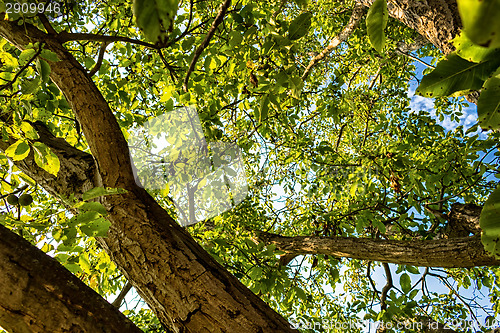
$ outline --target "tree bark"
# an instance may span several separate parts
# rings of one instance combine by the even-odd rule
[[[0,225],[0,287],[0,326],[12,333],[37,332],[45,333],[50,332],[57,333],[68,332],[105,332],[109,333],[142,332],[125,316],[93,290],[53,259],[15,233]]]
[[[310,236],[287,237],[269,233],[258,232],[257,239],[267,244],[274,244],[278,250],[297,255],[306,254],[323,254],[331,256],[399,264],[428,267],[464,268],[480,266],[495,266],[500,265],[500,261],[486,253],[479,236],[432,240],[411,240],[407,241],[344,237],[332,237]]]
[[[453,46],[449,41],[454,38],[459,31],[461,26],[461,20],[458,11],[457,5],[455,0],[388,0],[387,4],[389,15],[409,27],[413,29],[441,50],[444,54],[448,54],[454,50]],[[357,0],[357,2],[369,7],[375,0]]]
[[[163,324],[176,332],[294,332],[289,323],[229,273],[193,240],[146,191],[135,183],[127,145],[120,128],[110,108],[85,70],[55,38],[28,24],[21,26],[0,18],[0,35],[22,50],[28,43],[43,42],[46,48],[56,53],[60,61],[50,63],[52,80],[64,94],[82,127],[97,167],[96,186],[119,187],[129,191],[125,194],[102,197],[101,202],[107,209],[111,226],[107,237],[98,240],[142,297],[154,311]],[[68,184],[62,182],[52,187],[63,189]],[[29,176],[37,176],[32,171]],[[48,177],[58,182],[58,178]]]

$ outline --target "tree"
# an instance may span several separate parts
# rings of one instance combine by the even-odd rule
[[[309,323],[346,322],[364,314],[367,320],[427,322],[426,331],[432,331],[432,324],[462,316],[475,318],[476,312],[457,287],[487,287],[493,305],[499,297],[497,259],[484,249],[479,239],[479,217],[483,203],[497,184],[489,177],[496,174],[498,132],[476,133],[479,125],[447,131],[425,111],[411,113],[408,86],[416,70],[414,62],[429,56],[435,61],[455,50],[448,41],[459,34],[461,22],[455,2],[433,1],[286,2],[215,2],[135,1],[133,5],[113,0],[101,3],[46,3],[39,13],[16,14],[7,1],[0,3],[0,81],[2,136],[2,197],[29,192],[36,199],[34,204],[3,203],[3,224],[49,253],[75,275],[104,296],[114,294],[129,281],[168,332],[293,332],[298,319]],[[244,150],[250,195],[234,209],[186,229],[176,223],[176,208],[166,189],[145,189],[138,184],[126,138],[150,119],[188,105],[196,106],[208,142],[236,143]],[[433,101],[435,115],[458,123],[465,99],[438,97]],[[0,326],[26,325],[27,315],[3,310]],[[342,282],[351,292],[347,299],[326,294],[325,286]],[[432,276],[450,288],[450,294],[430,293],[424,286]],[[382,264],[388,282],[380,292],[371,276],[378,263]],[[421,274],[422,292],[417,290],[408,273]],[[139,327],[148,316],[128,312]],[[492,316],[500,312],[497,304],[483,313]],[[53,324],[52,331],[65,331],[63,322]],[[8,308],[9,299],[1,298],[1,309]],[[477,101],[477,95],[467,90],[469,101]],[[279,204],[273,191],[279,191],[283,199]],[[399,265],[394,274],[387,262]],[[392,275],[401,274],[397,288]],[[97,299],[87,306],[98,309]],[[429,267],[421,272],[415,266]]]

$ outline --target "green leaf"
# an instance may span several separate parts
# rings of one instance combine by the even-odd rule
[[[26,95],[33,93],[37,90],[40,86],[41,79],[38,77],[34,77],[36,78],[25,80],[23,81],[21,85],[21,92]]]
[[[462,32],[454,38],[452,42],[456,49],[456,53],[462,58],[472,62],[481,62],[492,59],[499,58],[500,56],[500,48],[489,48],[480,46],[474,43]]]
[[[98,219],[102,217],[101,216],[98,212],[94,211],[87,211],[77,215],[76,217],[72,218],[72,225],[78,225],[85,224]]]
[[[266,120],[268,116],[269,106],[269,97],[266,93],[266,95],[262,96],[260,103],[259,112],[259,123],[261,123]]]
[[[19,161],[27,157],[30,151],[30,147],[29,146],[26,142],[22,140],[19,140],[10,146],[5,150],[5,154],[9,157],[14,161]]]
[[[243,40],[243,37],[239,31],[233,30],[235,31],[231,31],[229,35],[229,42],[230,46],[234,47],[241,44]]]
[[[64,267],[70,271],[70,272],[74,274],[82,272],[82,271],[79,265],[75,263],[63,263]]]
[[[490,60],[480,63],[470,62],[460,57],[455,53],[451,53],[446,60],[439,62],[436,68],[429,74],[424,76],[419,86],[416,91],[416,94],[426,97],[449,96],[456,92],[480,89],[483,83],[493,71],[497,68],[500,63],[499,59]]]
[[[35,140],[39,138],[38,134],[32,126],[28,122],[24,121],[21,124],[20,128],[28,139]]]
[[[19,56],[18,61],[20,66],[23,66],[27,64],[29,60],[33,58],[36,53],[36,50],[32,48],[28,48],[28,49],[23,50]]]
[[[500,257],[500,218],[499,220],[500,212],[500,187],[497,187],[490,195],[485,203],[481,212],[479,223],[482,230],[481,236],[481,240],[485,248],[485,250],[491,253],[497,257]]]
[[[457,2],[460,16],[462,20],[462,24],[465,32],[470,39],[475,43],[482,46],[494,48],[500,47],[500,0],[489,0],[485,1],[481,0],[458,0]]]
[[[178,8],[178,0],[134,0],[133,10],[137,25],[144,33],[148,39],[155,43],[163,41],[165,38],[165,31],[172,29],[173,22]]]
[[[388,18],[388,13],[387,4],[386,0],[375,0],[368,11],[366,19],[367,31],[370,43],[378,52],[382,52],[383,48],[385,44],[385,35],[384,30],[387,24]]]
[[[85,201],[93,199],[101,196],[119,194],[124,193],[127,191],[126,190],[119,188],[113,188],[95,187],[83,193],[82,198]]]
[[[500,68],[498,68],[496,72],[484,83],[477,105],[478,119],[480,125],[484,130],[495,129],[495,130],[500,128]]]
[[[312,14],[308,12],[301,14],[291,22],[291,23],[288,30],[288,36],[289,40],[296,40],[306,35],[311,25],[311,22]]]
[[[41,59],[40,58],[37,62],[37,69],[41,77],[41,79],[43,83],[47,83],[49,80],[50,73],[51,71],[50,66],[45,60]]]
[[[306,294],[302,288],[298,287],[294,287],[295,292],[298,298],[299,298],[303,300],[307,300],[307,298]]]
[[[418,268],[414,266],[407,265],[406,268],[408,271],[409,272],[413,274],[420,274],[420,272]]]
[[[40,55],[42,58],[52,62],[55,62],[60,61],[60,60],[57,55],[53,51],[45,49],[41,51]]]
[[[299,99],[301,94],[302,89],[304,85],[304,84],[303,80],[299,77],[291,77],[289,80],[291,90],[291,94],[293,98]]]
[[[400,277],[400,283],[403,293],[407,294],[411,289],[411,280],[410,276],[406,273],[403,273]]]
[[[44,144],[40,142],[35,142],[33,146],[35,153],[34,155],[35,159],[35,163],[40,167],[52,175],[57,176],[60,168],[60,162],[58,157]]]
[[[107,215],[107,211],[101,203],[99,202],[91,201],[93,202],[80,202],[74,207],[84,211],[90,211],[97,212],[104,216]]]

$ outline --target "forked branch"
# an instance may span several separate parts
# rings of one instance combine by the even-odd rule
[[[339,45],[346,40],[352,33],[363,17],[364,9],[362,5],[357,4],[354,8],[353,12],[350,19],[348,23],[342,31],[336,36],[332,39],[326,48],[313,58],[311,60],[309,64],[306,68],[302,76],[302,80],[306,80],[312,69],[316,65],[327,56]]]

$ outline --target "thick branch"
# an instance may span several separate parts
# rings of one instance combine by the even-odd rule
[[[103,298],[53,259],[15,233],[0,225],[0,286],[0,325],[10,332],[105,332],[109,333],[136,332],[143,332]]]
[[[413,240],[409,241],[395,240],[387,240],[346,237],[331,237],[309,236],[286,237],[269,233],[259,232],[257,238],[264,243],[276,245],[276,248],[289,254],[323,254],[332,256],[399,264],[429,267],[444,267],[451,268],[500,265],[500,261],[488,255],[485,251],[479,236],[437,240]]]
[[[221,6],[218,14],[213,22],[211,27],[205,38],[195,51],[191,62],[185,77],[183,85],[183,90],[187,93],[187,87],[189,80],[189,78],[195,67],[199,57],[203,51],[208,45],[216,30],[220,23],[222,23],[224,17],[231,3],[231,0],[225,0]]]
[[[364,11],[363,6],[359,5],[355,5],[354,9],[350,19],[348,23],[340,33],[332,39],[327,47],[320,53],[314,57],[306,68],[302,76],[302,80],[306,80],[312,68],[332,52],[334,48],[335,48],[347,39],[352,33],[361,20],[363,16]]]
[[[35,163],[33,149],[24,160],[13,162],[18,168],[33,179],[53,196],[67,198],[74,194],[76,200],[80,198],[82,193],[96,186],[97,172],[94,161],[91,155],[73,147],[61,138],[56,138],[44,124],[40,122],[33,122],[32,125],[39,135],[39,139],[35,140],[43,143],[50,148],[53,153],[58,156],[60,163],[60,169],[57,177],[47,172]],[[4,151],[17,140],[10,138],[7,142],[0,139],[0,151]]]
[[[96,161],[102,181],[102,186],[130,188],[135,185],[135,181],[131,166],[128,145],[114,116],[107,103],[82,65],[72,57],[59,42],[31,25],[26,23],[20,26],[12,22],[5,21],[0,16],[0,35],[8,40],[17,47],[22,49],[29,43],[39,42],[44,43],[44,47],[56,53],[60,61],[56,62],[48,61],[51,68],[50,77],[63,93],[71,106],[78,121],[81,125],[91,151]]]

